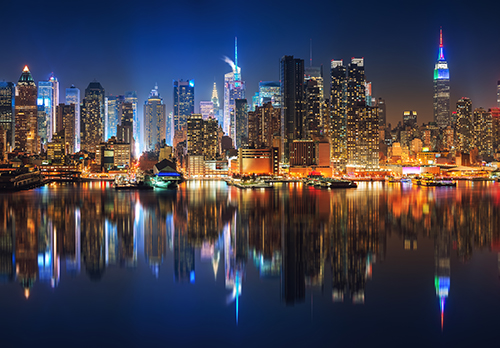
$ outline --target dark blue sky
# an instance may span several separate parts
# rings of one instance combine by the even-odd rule
[[[313,65],[324,64],[325,84],[329,84],[329,65],[331,58],[348,60],[353,56],[365,58],[366,76],[372,83],[374,96],[386,98],[389,123],[400,121],[403,110],[418,110],[419,122],[432,120],[433,66],[436,59],[439,40],[439,27],[443,26],[445,51],[450,69],[452,111],[461,96],[471,97],[474,107],[494,107],[496,102],[496,84],[500,77],[500,27],[498,23],[500,4],[482,5],[495,2],[427,1],[406,2],[398,1],[330,1],[316,2],[294,1],[148,1],[77,1],[53,2],[29,1],[3,1],[0,15],[3,32],[0,55],[0,80],[17,81],[24,65],[28,64],[35,80],[46,79],[52,71],[61,82],[61,91],[73,84],[83,91],[94,78],[102,84],[108,94],[122,94],[127,90],[137,90],[141,105],[156,81],[170,111],[172,107],[172,80],[177,79],[196,79],[196,103],[210,98],[214,77],[222,99],[223,77],[231,68],[220,59],[225,55],[234,58],[234,37],[238,35],[239,61],[247,88],[248,100],[258,90],[258,81],[279,79],[279,58],[286,54],[309,60],[309,39],[313,40]]]

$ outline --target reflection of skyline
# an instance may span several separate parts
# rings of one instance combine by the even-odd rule
[[[64,274],[76,276],[81,272],[93,281],[100,281],[115,267],[136,269],[138,262],[145,262],[157,278],[163,269],[173,270],[174,282],[194,283],[203,267],[195,265],[196,254],[203,264],[211,263],[211,276],[217,283],[219,271],[224,273],[223,286],[229,301],[238,307],[242,299],[242,288],[247,286],[248,267],[255,267],[263,282],[279,280],[281,301],[286,305],[300,305],[313,288],[326,289],[334,302],[362,304],[370,298],[366,288],[371,277],[378,277],[372,266],[387,259],[387,239],[392,236],[400,239],[399,247],[403,249],[420,249],[426,240],[434,242],[435,285],[442,315],[450,286],[450,260],[454,252],[460,261],[469,262],[476,250],[498,248],[500,241],[498,229],[500,219],[494,212],[499,203],[493,193],[459,187],[455,190],[416,189],[401,191],[393,188],[346,191],[328,191],[294,185],[274,190],[239,190],[222,187],[216,182],[189,182],[187,188],[161,193],[115,192],[108,189],[90,189],[83,185],[62,191],[44,188],[22,194],[0,196],[0,280],[21,283],[28,298],[37,283],[54,287],[65,281]]]

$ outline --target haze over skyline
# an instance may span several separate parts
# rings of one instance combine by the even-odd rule
[[[478,3],[469,4],[453,1],[434,2],[424,1],[413,7],[394,1],[378,2],[361,1],[356,4],[325,2],[320,6],[303,8],[304,2],[293,1],[238,3],[223,0],[218,2],[194,1],[155,3],[82,1],[73,3],[8,2],[3,5],[4,38],[0,80],[17,82],[24,66],[28,65],[36,82],[47,79],[52,72],[60,81],[61,93],[73,84],[83,92],[90,82],[96,78],[109,94],[117,95],[129,90],[136,90],[142,105],[156,82],[167,105],[167,113],[172,110],[173,79],[195,79],[195,105],[198,110],[199,100],[210,100],[214,77],[221,97],[223,90],[223,75],[231,70],[223,60],[223,55],[234,59],[234,36],[238,37],[238,64],[247,87],[247,98],[250,103],[260,81],[279,80],[279,60],[284,55],[293,55],[309,63],[309,41],[313,41],[313,66],[323,65],[326,91],[325,96],[329,97],[330,59],[343,59],[347,64],[351,57],[364,57],[367,80],[372,82],[373,96],[385,98],[387,105],[387,121],[395,125],[401,118],[404,110],[417,110],[419,123],[432,121],[433,68],[438,55],[439,27],[443,27],[445,56],[450,66],[451,110],[455,110],[456,101],[463,96],[471,98],[474,107],[496,107],[496,86],[500,76],[500,46],[498,42],[499,30],[496,24],[499,5],[482,6]]]

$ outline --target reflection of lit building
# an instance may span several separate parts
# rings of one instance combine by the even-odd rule
[[[435,281],[436,295],[438,296],[440,304],[441,320],[441,329],[443,329],[445,302],[448,296],[450,287],[450,233],[446,228],[441,228],[437,230],[435,242]]]
[[[158,279],[159,275],[159,271],[164,259],[166,256],[166,252],[167,242],[165,226],[162,225],[159,211],[155,209],[151,209],[144,212],[144,250],[147,262],[153,273]]]
[[[24,289],[24,294],[27,299],[30,295],[30,291],[36,281],[38,270],[37,260],[38,246],[38,238],[37,233],[38,227],[35,218],[36,214],[32,207],[26,207],[15,213],[15,237],[16,241],[15,246],[16,272],[16,277]]]
[[[189,242],[187,234],[187,231],[178,229],[174,231],[173,243],[174,245],[174,278],[176,282],[184,281],[195,282],[195,267],[194,248]]]

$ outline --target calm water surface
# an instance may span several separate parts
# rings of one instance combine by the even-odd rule
[[[177,191],[115,192],[106,183],[60,184],[17,193],[0,194],[0,326],[2,330],[1,346],[142,346],[277,346],[497,346],[497,334],[500,323],[500,185],[496,183],[460,183],[457,188],[416,188],[406,184],[363,183],[355,190],[329,190],[306,187],[301,184],[280,185],[272,189],[240,190],[221,182],[191,182],[184,183]]]

